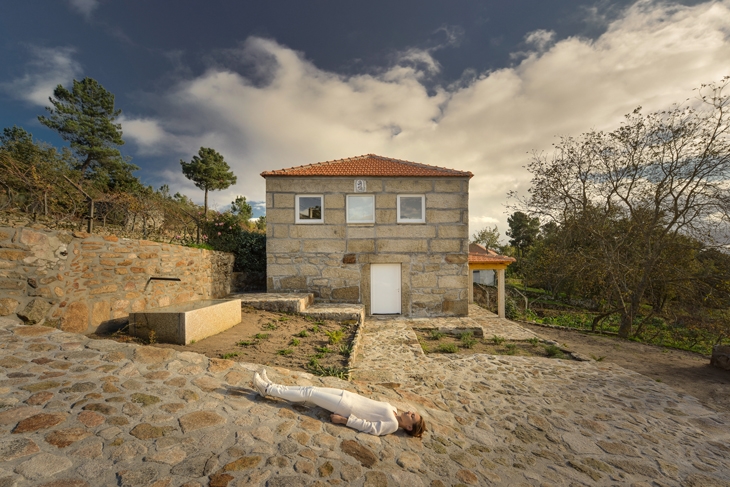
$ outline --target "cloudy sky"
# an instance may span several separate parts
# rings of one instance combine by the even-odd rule
[[[23,126],[38,139],[60,146],[64,142],[37,121],[56,85],[89,76],[115,94],[126,142],[121,151],[140,167],[141,180],[156,187],[166,184],[202,203],[202,194],[181,173],[179,159],[189,160],[202,145],[220,151],[238,176],[238,184],[225,191],[210,193],[213,207],[224,209],[238,194],[260,203],[266,194],[262,171],[371,153],[474,172],[470,188],[471,232],[496,224],[504,235],[509,191],[526,192],[530,177],[524,168],[533,152],[549,151],[558,136],[616,127],[624,115],[639,105],[653,111],[696,96],[692,89],[730,74],[730,1],[526,0],[414,0],[347,2],[331,0],[250,2],[171,0],[29,0],[3,3],[0,14],[0,127]]]

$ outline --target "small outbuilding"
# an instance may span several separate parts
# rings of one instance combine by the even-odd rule
[[[473,243],[469,245],[469,256],[468,258],[470,277],[474,271],[487,270],[492,270],[496,272],[497,276],[498,302],[498,316],[505,319],[505,269],[512,263],[516,261],[513,257],[505,256],[499,254],[479,244]],[[469,303],[473,303],[473,278],[469,280]]]

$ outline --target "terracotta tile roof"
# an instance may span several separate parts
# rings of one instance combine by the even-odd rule
[[[470,177],[474,175],[468,171],[462,171],[380,156],[371,154],[366,155],[276,170],[261,172],[263,178],[279,176],[326,177],[359,176],[384,177]]]
[[[471,243],[469,246],[469,250],[468,263],[511,263],[516,261],[515,258],[498,254],[494,251],[486,248],[479,244]]]

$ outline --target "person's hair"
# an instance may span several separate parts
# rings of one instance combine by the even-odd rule
[[[422,416],[421,416],[419,421],[413,424],[411,430],[405,430],[408,434],[414,437],[421,438],[422,436],[427,430],[426,424]]]

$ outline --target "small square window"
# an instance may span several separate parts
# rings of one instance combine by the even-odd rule
[[[324,222],[323,195],[296,195],[296,223],[315,224]]]
[[[425,223],[425,195],[398,195],[397,200],[397,223]]]
[[[374,200],[374,195],[347,195],[347,223],[374,223],[375,219]]]

